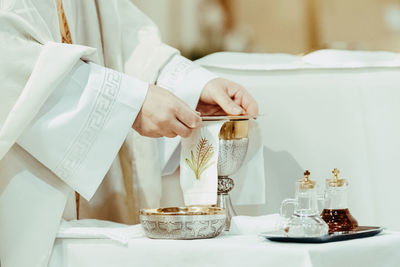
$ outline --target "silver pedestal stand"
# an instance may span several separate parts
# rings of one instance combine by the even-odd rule
[[[219,142],[219,154],[217,168],[218,166],[218,186],[217,207],[224,208],[227,216],[226,220],[225,231],[229,231],[232,217],[237,215],[233,207],[229,193],[233,189],[234,185],[234,181],[227,176],[236,172],[242,165],[246,155],[248,147],[248,138],[241,138],[239,139],[228,140],[220,139]]]

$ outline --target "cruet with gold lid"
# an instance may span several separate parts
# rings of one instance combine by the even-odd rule
[[[317,204],[316,185],[315,181],[309,180],[310,173],[308,170],[304,172],[304,178],[300,179],[296,182],[296,194],[294,199],[286,199],[282,202],[280,212],[281,218],[282,218],[280,226],[281,230],[283,230],[286,235],[292,237],[314,237],[326,235],[328,232],[328,226],[320,216]]]
[[[334,176],[331,178],[326,180],[325,192],[324,201],[324,208],[322,212],[321,216],[328,225],[329,227],[329,233],[340,232],[344,232],[354,230],[358,225],[358,223],[354,217],[350,213],[348,206],[348,191],[349,185],[347,180],[339,177],[340,171],[335,168],[332,172]]]

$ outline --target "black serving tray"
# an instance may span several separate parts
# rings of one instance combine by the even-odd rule
[[[327,235],[318,237],[291,237],[283,236],[281,231],[266,232],[260,233],[259,236],[263,237],[271,241],[283,242],[300,243],[323,243],[341,241],[369,237],[376,235],[382,232],[385,229],[381,227],[369,226],[358,226],[355,230],[346,232],[339,232],[332,234]]]

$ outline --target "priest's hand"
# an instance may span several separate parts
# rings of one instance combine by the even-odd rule
[[[198,127],[201,121],[199,114],[190,108],[191,107],[167,90],[155,85],[150,85],[142,107],[136,118],[132,127],[134,129],[141,135],[149,137],[174,137],[178,135],[184,137],[188,137],[194,128]]]
[[[201,115],[249,115],[254,116],[258,115],[258,104],[245,88],[238,84],[222,78],[215,78],[206,84],[201,93],[199,102],[196,109],[197,111],[201,112]]]

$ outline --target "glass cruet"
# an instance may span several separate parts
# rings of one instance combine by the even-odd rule
[[[351,231],[358,227],[358,223],[354,217],[350,213],[348,206],[348,191],[349,185],[347,180],[339,177],[340,172],[336,167],[332,172],[334,177],[326,180],[325,192],[324,201],[324,208],[321,214],[321,216],[326,223],[328,224],[329,228],[329,233]]]
[[[328,226],[320,217],[317,205],[315,182],[309,179],[310,173],[307,169],[304,173],[304,178],[300,179],[296,182],[296,193],[294,199],[285,199],[281,205],[280,214],[282,219],[281,222],[280,227],[288,236],[295,237],[313,237],[326,235],[328,232]]]

